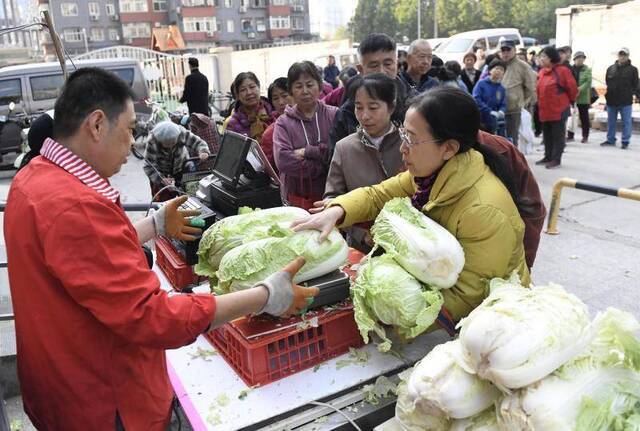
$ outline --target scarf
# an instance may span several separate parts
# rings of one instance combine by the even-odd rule
[[[417,210],[422,211],[423,206],[426,205],[429,200],[429,196],[434,183],[440,170],[438,170],[429,176],[425,177],[414,177],[414,181],[417,185],[417,189],[415,193],[411,199],[412,204]]]
[[[263,103],[261,103],[257,110],[248,111],[243,105],[241,108],[248,119],[250,126],[250,137],[255,140],[260,141],[263,134],[270,122],[270,117]]]

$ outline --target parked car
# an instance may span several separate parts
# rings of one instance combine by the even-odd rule
[[[53,108],[57,97],[64,82],[60,64],[53,62],[4,67],[0,69],[0,115],[8,115],[10,102],[15,102],[15,111],[24,112],[30,116],[35,116]],[[101,60],[85,60],[75,61],[75,67],[79,68],[88,67],[99,67],[113,72],[130,85],[136,96],[135,107],[137,116],[149,116],[150,108],[141,101],[149,99],[149,91],[139,62],[132,59],[103,59]],[[74,70],[74,65],[68,62],[67,67],[70,72]]]
[[[522,40],[525,48],[528,48],[536,46],[540,43],[539,42],[536,38],[528,37],[522,37]]]
[[[471,31],[457,34],[442,42],[434,52],[439,57],[445,62],[447,61],[454,60],[462,64],[464,55],[469,52],[473,52],[480,47],[489,53],[497,49],[501,39],[512,40],[520,47],[524,46],[519,30],[515,28],[497,28],[495,29],[487,29]]]

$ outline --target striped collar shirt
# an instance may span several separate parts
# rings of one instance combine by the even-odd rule
[[[86,185],[112,202],[118,204],[120,193],[110,185],[108,181],[100,176],[95,170],[74,153],[51,138],[47,138],[44,143],[40,152],[42,156],[73,175]]]

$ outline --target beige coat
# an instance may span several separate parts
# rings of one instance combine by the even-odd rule
[[[518,113],[535,98],[536,92],[536,75],[530,65],[516,57],[514,59],[507,63],[507,68],[504,76],[502,80],[502,84],[506,90],[506,94],[507,114],[513,114]]]

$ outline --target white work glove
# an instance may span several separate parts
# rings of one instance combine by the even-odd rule
[[[197,235],[203,231],[190,225],[190,217],[199,215],[201,211],[193,210],[179,210],[180,205],[187,201],[188,196],[184,195],[173,199],[162,205],[159,209],[152,212],[152,216],[154,221],[156,231],[156,235],[166,236],[185,241],[195,241]]]
[[[315,287],[310,288],[302,287],[293,283],[293,278],[305,263],[304,257],[299,257],[284,267],[281,271],[270,276],[255,286],[264,286],[268,291],[269,295],[266,304],[258,314],[265,313],[275,316],[280,316],[284,317],[299,314],[307,308],[310,303],[308,300],[314,297],[319,293],[319,289]]]
[[[499,112],[497,111],[492,111],[491,110],[490,115],[496,118],[497,120],[499,117]]]
[[[498,113],[498,117],[496,118],[500,119],[504,119],[505,117],[505,113],[502,111],[497,111]]]

